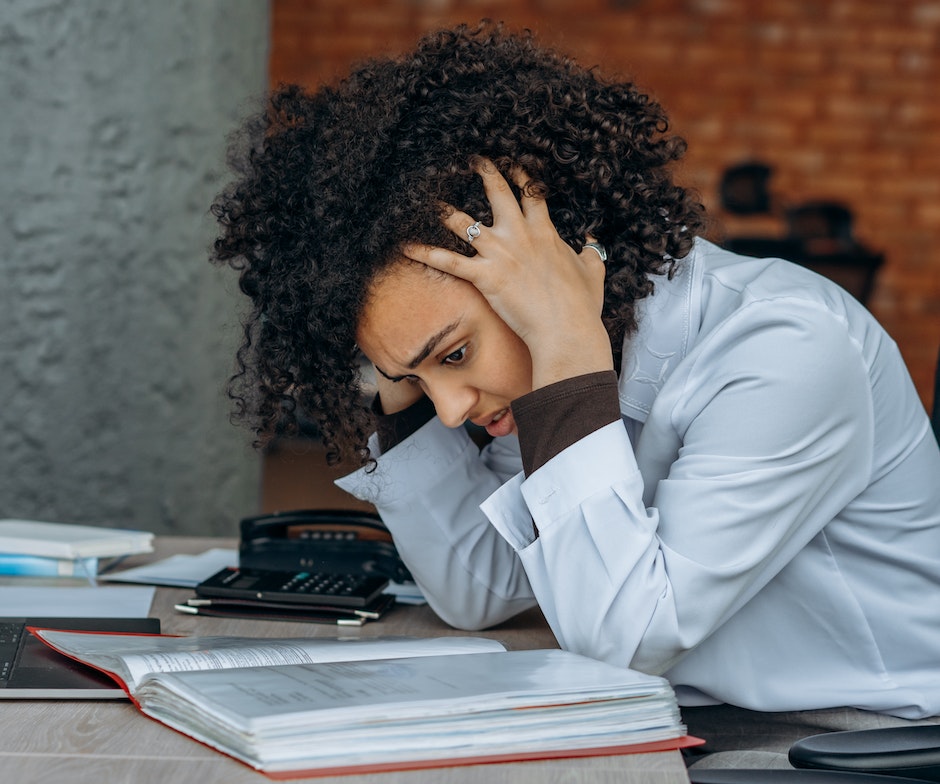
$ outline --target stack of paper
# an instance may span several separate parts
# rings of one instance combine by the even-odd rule
[[[697,742],[686,737],[672,689],[665,680],[558,650],[494,652],[494,641],[450,638],[394,644],[377,640],[335,641],[336,651],[328,651],[330,640],[228,640],[221,638],[138,638],[38,630],[37,635],[57,650],[115,675],[144,713],[272,776],[322,775],[567,756],[604,755],[674,748]]]
[[[141,531],[35,521],[0,519],[0,574],[48,576],[93,576],[97,573],[100,559],[111,558],[152,551],[153,534]]]
[[[137,583],[173,587],[192,588],[225,567],[238,564],[238,551],[233,548],[212,548],[198,554],[177,554],[161,560],[121,571],[107,573],[100,579],[109,582]]]

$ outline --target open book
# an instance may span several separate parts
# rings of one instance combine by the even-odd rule
[[[496,641],[473,637],[342,639],[305,638],[297,639],[138,636],[34,629],[34,633],[54,649],[113,675],[145,714],[275,778],[408,769],[487,762],[624,753],[674,748],[697,742],[685,737],[674,695],[667,681],[559,650],[507,651]]]

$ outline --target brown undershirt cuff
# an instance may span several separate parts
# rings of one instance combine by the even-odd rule
[[[517,426],[524,472],[529,476],[565,449],[596,430],[621,419],[616,372],[611,370],[587,374],[558,382],[536,390],[513,401],[510,407]]]
[[[376,431],[380,448],[383,453],[391,449],[414,433],[435,416],[435,410],[433,404],[426,395],[404,410],[391,414],[383,414],[378,393],[373,400],[372,407],[373,412],[376,416]]]

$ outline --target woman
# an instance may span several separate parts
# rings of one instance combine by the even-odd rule
[[[430,604],[445,621],[465,629],[488,627],[538,603],[563,648],[669,677],[685,706],[721,703],[767,712],[846,706],[914,719],[940,714],[940,453],[898,350],[868,312],[835,285],[787,262],[736,257],[704,241],[702,208],[671,177],[669,167],[685,151],[658,105],[630,84],[611,82],[522,36],[486,25],[429,35],[405,58],[367,62],[340,84],[308,95],[293,87],[274,94],[239,178],[213,207],[223,227],[214,255],[241,271],[241,288],[253,301],[233,394],[262,441],[301,413],[316,419],[332,455],[363,464],[339,485],[376,505]],[[378,395],[371,408],[360,396],[362,355],[375,367]],[[463,426],[469,422],[485,428],[493,440],[480,451]]]

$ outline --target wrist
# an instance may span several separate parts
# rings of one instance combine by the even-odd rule
[[[615,370],[608,334],[603,330],[601,334],[582,340],[582,336],[572,335],[567,339],[551,346],[544,346],[538,351],[532,351],[532,389],[539,389],[564,380],[588,374]]]

